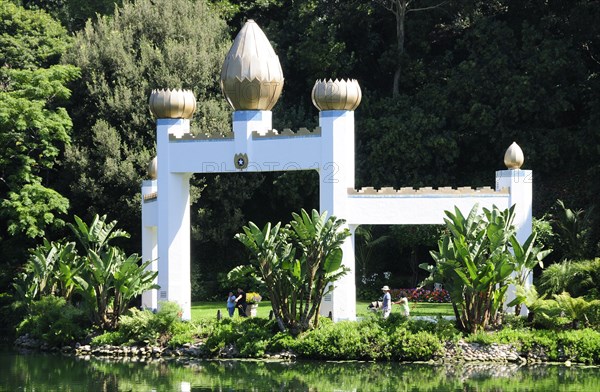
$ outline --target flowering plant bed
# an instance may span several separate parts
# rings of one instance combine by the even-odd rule
[[[246,293],[246,300],[247,304],[258,304],[262,299],[261,295],[255,292],[250,292]]]
[[[392,289],[391,292],[392,298],[397,299],[401,298],[403,296],[407,297],[408,300],[412,302],[419,302],[442,303],[447,303],[451,302],[450,297],[448,291],[444,289],[432,290],[417,288],[407,289]]]

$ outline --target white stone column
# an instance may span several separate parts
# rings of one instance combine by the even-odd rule
[[[142,262],[152,260],[152,262],[147,268],[147,270],[154,271],[158,271],[157,235],[156,218],[156,207],[148,205],[151,203],[155,204],[156,201],[145,202],[145,198],[153,193],[157,192],[157,184],[156,180],[145,180],[142,185]],[[142,293],[142,308],[155,310],[158,306],[158,290],[154,289]],[[158,284],[158,277],[154,282]]]
[[[191,320],[190,246],[190,208],[189,183],[190,173],[171,173],[169,165],[171,159],[177,159],[170,156],[169,143],[169,134],[180,134],[189,132],[190,121],[186,119],[157,119],[157,154],[159,158],[158,171],[158,233],[158,264],[159,270],[158,283],[160,287],[158,298],[159,308],[161,301],[171,301],[176,302],[182,307],[184,320]]]
[[[319,170],[320,182],[320,211],[344,219],[346,214],[346,202],[349,188],[354,188],[354,173],[355,169],[354,148],[354,112],[343,110],[327,110],[320,112],[319,119],[321,130],[321,161]],[[331,308],[333,320],[356,320],[356,295],[355,278],[354,237],[353,235],[345,241],[342,247],[343,255],[343,265],[351,270],[343,277],[334,283],[335,288],[331,296],[323,300],[331,300],[330,304],[323,303],[323,309]]]
[[[516,229],[516,235],[519,242],[523,244],[527,238],[532,234],[532,170],[511,169],[513,170],[502,170],[496,172],[496,190],[498,191],[504,188],[509,188],[509,203],[508,207],[515,205],[515,215],[513,223]],[[511,285],[508,290],[506,303],[511,302],[515,297],[515,287]],[[531,274],[525,286],[530,286],[533,282],[533,278]],[[521,315],[527,315],[528,311],[524,305],[521,310]]]

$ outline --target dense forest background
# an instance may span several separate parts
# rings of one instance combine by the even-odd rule
[[[132,1],[38,0],[0,1],[0,217],[0,289],[4,291],[27,257],[27,250],[45,239],[63,238],[74,214],[88,221],[96,213],[107,215],[133,236],[123,245],[130,252],[140,252],[140,184],[155,153],[155,129],[146,103],[153,88],[184,88],[194,90],[199,106],[193,122],[194,132],[227,132],[232,116],[218,85],[221,64],[235,35],[247,19],[254,19],[270,39],[283,67],[285,83],[282,97],[272,111],[275,129],[317,126],[318,114],[309,97],[315,80],[325,78],[357,78],[364,94],[356,115],[357,186],[494,186],[494,171],[503,169],[503,153],[514,140],[524,149],[526,169],[534,170],[534,215],[541,228],[552,222],[558,198],[579,214],[585,235],[583,257],[598,256],[600,232],[600,73],[600,2],[585,0],[243,0],[142,0]],[[249,220],[261,225],[268,221],[289,221],[291,212],[318,207],[318,175],[314,172],[196,175],[192,178],[193,296],[199,300],[221,295],[219,284],[227,270],[245,262],[243,247],[232,238]],[[362,227],[357,252],[359,288],[379,287],[383,281],[396,287],[414,286],[419,279],[417,264],[430,260],[427,250],[435,246],[438,227]],[[556,261],[568,255],[548,230],[544,240]]]

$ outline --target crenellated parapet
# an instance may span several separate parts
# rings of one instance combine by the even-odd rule
[[[268,139],[284,137],[316,137],[321,136],[321,127],[317,127],[311,131],[307,128],[301,127],[303,128],[299,128],[297,132],[295,132],[288,128],[284,129],[281,133],[275,129],[270,130],[264,134],[261,134],[255,131],[251,134],[253,139]]]
[[[454,195],[458,196],[463,195],[467,196],[480,195],[491,195],[508,194],[508,188],[502,188],[499,192],[487,186],[485,187],[440,187],[436,188],[430,187],[423,187],[419,188],[409,187],[404,187],[397,189],[390,187],[377,188],[371,187],[363,187],[359,189],[348,189],[348,194],[351,196],[380,196],[425,195]]]
[[[191,133],[186,133],[180,136],[172,134],[169,135],[169,141],[201,141],[212,140],[210,141],[217,140],[234,140],[234,133],[230,132],[223,134],[219,133],[203,134],[199,134],[195,135]]]
[[[153,192],[143,195],[143,200],[144,202],[148,202],[156,200],[158,197],[158,193],[156,192]]]

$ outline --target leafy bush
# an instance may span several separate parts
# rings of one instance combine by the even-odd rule
[[[407,334],[401,342],[401,344],[397,352],[399,359],[412,361],[421,360],[428,360],[432,359],[442,351],[442,344],[438,338],[429,332],[422,331],[415,334]],[[394,355],[394,346],[392,343],[392,355]]]
[[[307,332],[299,337],[298,343],[296,349],[301,356],[313,359],[360,359],[364,354],[359,351],[360,331],[356,327],[356,323],[347,321],[343,321],[336,323],[325,323],[318,328]]]
[[[193,343],[198,335],[199,333],[199,327],[195,324],[191,322],[186,322],[182,321],[177,323],[176,323],[171,327],[171,331],[172,335],[168,343],[169,347],[173,348],[182,346],[187,343]]]
[[[588,308],[586,316],[591,326],[593,326],[596,328],[600,327],[600,301],[596,300],[595,301],[591,301],[591,302]]]
[[[182,310],[180,306],[176,302],[164,301],[159,304],[159,310],[155,313],[153,318],[151,318],[150,325],[152,329],[153,329],[161,335],[168,334],[171,332],[173,326],[181,322]]]
[[[583,329],[585,330],[570,331],[566,331],[558,333],[558,346],[562,348],[562,351],[565,358],[573,361],[587,363],[591,364],[596,363],[600,363],[600,332],[589,329]]]
[[[107,331],[102,334],[94,337],[91,341],[92,346],[114,345],[118,345],[125,344],[126,340],[122,332],[116,331]]]
[[[497,337],[495,337],[493,333],[490,333],[482,331],[477,331],[477,332],[469,334],[465,339],[466,342],[476,343],[484,345],[488,345],[493,343],[497,343]]]
[[[274,328],[275,324],[265,319],[259,318],[251,318],[244,321],[241,325],[243,329],[243,332],[234,342],[242,357],[260,357],[264,356],[269,341],[275,334]]]
[[[211,355],[215,355],[228,344],[234,343],[243,333],[238,325],[242,322],[238,319],[225,318],[217,325],[213,325],[213,329],[205,341],[205,347]]]
[[[122,335],[124,340],[123,343],[132,344],[142,343],[151,345],[157,343],[160,334],[152,327],[152,321],[155,317],[155,314],[149,310],[140,310],[136,308],[130,308],[126,315],[121,316],[119,324],[118,331]]]
[[[598,326],[600,321],[600,300],[593,300],[589,301],[582,297],[571,297],[566,291],[558,295],[553,295],[554,299],[538,299],[530,307],[533,313],[533,322],[536,327],[548,329],[559,330],[566,328],[579,328],[585,326]]]
[[[406,328],[409,323],[403,318],[399,324],[393,317],[383,320],[376,316],[368,316],[359,322],[349,322],[327,323],[319,328],[305,333],[299,337],[294,348],[297,354],[303,357],[313,359],[344,359],[367,360],[388,360],[394,358],[403,358],[428,359],[442,346],[438,339],[433,333],[425,332],[418,332],[419,336],[414,335]],[[422,345],[422,350],[410,346],[413,344]],[[397,348],[398,353],[394,354],[394,347]]]
[[[133,308],[129,310],[128,314],[122,316],[120,322],[118,330],[124,338],[124,343],[142,343],[152,345],[165,345],[176,346],[185,343],[192,342],[198,333],[198,329],[195,324],[181,321],[181,317],[182,311],[179,305],[173,302],[169,302],[165,301],[160,303],[160,309],[155,313],[148,310],[141,310]]]
[[[212,325],[213,330],[208,335],[205,342],[205,349],[212,355],[217,355],[220,350],[230,345],[234,345],[237,349],[241,357],[252,358],[263,357],[273,337],[275,336],[277,329],[275,322],[262,318],[255,318],[231,319],[227,318]]]
[[[0,320],[3,320],[0,324],[0,340],[6,340],[8,341],[13,339],[18,325],[22,322],[26,315],[26,307],[23,302],[17,301],[13,295],[8,293],[0,293]]]
[[[296,342],[296,338],[288,333],[278,332],[270,339],[267,345],[266,349],[271,352],[279,352],[289,350],[295,350]]]
[[[503,328],[517,329],[521,329],[526,327],[527,320],[526,317],[525,317],[511,313],[505,313],[503,316],[503,323],[502,321]]]
[[[85,329],[86,321],[83,311],[66,302],[64,298],[60,298],[52,296],[46,296],[37,301],[33,301],[30,305],[29,313],[19,326],[16,332],[20,335],[28,333],[33,337],[42,340],[52,346],[63,346],[74,342],[82,338],[85,334]]]

